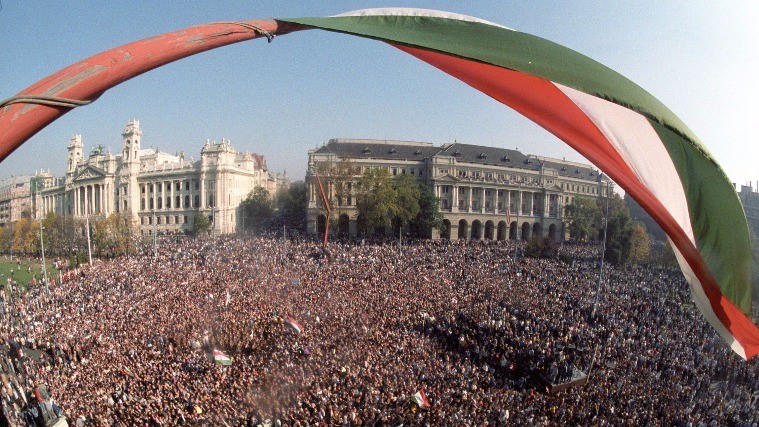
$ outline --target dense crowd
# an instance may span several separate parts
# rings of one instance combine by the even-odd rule
[[[331,244],[327,253],[311,242],[268,239],[225,238],[212,240],[161,240],[156,257],[148,246],[143,253],[83,267],[50,286],[50,295],[40,286],[4,299],[0,338],[0,405],[8,426],[25,425],[29,406],[44,385],[53,399],[43,399],[51,407],[62,408],[72,425],[91,426],[121,425],[138,426],[209,425],[221,426],[394,425],[466,426],[501,425],[758,425],[759,365],[756,360],[745,362],[733,353],[690,304],[689,290],[679,272],[650,267],[606,268],[597,305],[594,311],[598,279],[597,254],[593,248],[563,245],[574,261],[569,264],[556,260],[515,257],[515,242],[419,242],[411,245],[345,243]],[[545,380],[568,381],[572,365],[587,374],[588,382],[559,392],[549,392]],[[231,366],[216,364],[210,354],[217,349],[232,358]],[[430,405],[414,404],[412,397],[423,390]]]

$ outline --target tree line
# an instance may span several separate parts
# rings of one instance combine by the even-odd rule
[[[27,212],[17,221],[0,228],[0,252],[26,256],[39,256],[44,243],[45,254],[50,257],[71,258],[74,264],[86,258],[87,249],[87,228],[89,224],[90,244],[93,255],[100,257],[113,257],[125,254],[134,249],[136,243],[133,238],[132,225],[128,216],[123,213],[114,213],[106,217],[95,217],[88,221],[74,217],[48,213],[41,221],[34,219]]]
[[[387,233],[396,234],[400,227],[411,237],[430,238],[432,230],[442,228],[442,215],[439,210],[438,201],[431,189],[411,175],[403,174],[392,176],[386,168],[368,168],[356,179],[358,171],[348,159],[329,166],[322,166],[318,174],[324,178],[323,183],[329,206],[329,214],[321,200],[317,203],[321,214],[325,216],[334,234],[345,233],[339,227],[340,217],[354,207],[358,211],[357,230],[361,236],[383,235]],[[272,196],[262,187],[256,187],[242,203],[243,224],[246,231],[260,233],[278,230],[285,226],[296,232],[305,232],[308,200],[308,184],[296,183]]]
[[[568,231],[571,239],[579,242],[603,242],[605,232],[606,236],[604,259],[618,265],[646,263],[651,258],[651,242],[644,223],[631,220],[630,212],[623,199],[617,193],[612,193],[610,197],[601,197],[594,199],[578,196],[566,207],[566,218]]]

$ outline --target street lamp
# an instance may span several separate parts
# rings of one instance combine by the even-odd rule
[[[157,218],[155,214],[155,208],[151,209],[151,210],[153,218],[153,232],[154,254],[154,258],[157,258],[157,239],[158,227]]]
[[[592,308],[591,317],[595,316],[596,309],[599,299],[601,290],[604,262],[607,233],[608,224],[609,202],[611,187],[611,182],[607,182],[606,187],[606,203],[605,210],[604,229],[599,274],[596,292]],[[603,174],[599,174],[599,189],[603,191]]]
[[[47,294],[49,295],[50,291],[49,290],[49,286],[47,273],[46,268],[46,262],[45,257],[44,246],[43,231],[44,229],[41,218],[39,222],[40,224],[40,239],[42,258],[42,266],[43,280],[45,284]]]
[[[217,208],[215,207],[211,207],[212,217],[212,239],[215,240],[216,222],[216,214]]]
[[[90,231],[89,216],[89,214],[86,218],[86,235],[87,239],[88,255],[89,265],[92,265],[91,243]]]
[[[516,244],[514,249],[515,255],[515,263],[519,255],[519,246],[521,242],[521,237],[520,215],[522,208],[522,187],[521,176],[519,185],[517,206],[516,213],[517,214],[516,221]]]

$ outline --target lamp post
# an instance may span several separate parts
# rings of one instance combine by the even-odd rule
[[[596,292],[591,313],[591,317],[594,317],[600,296],[602,281],[604,262],[607,233],[608,224],[609,202],[611,188],[610,183],[607,183],[606,188],[606,200],[604,224],[604,231],[602,243],[602,249],[601,254],[599,274]],[[602,184],[603,174],[599,174],[599,187],[602,191],[603,187]]]
[[[90,231],[89,216],[89,214],[86,218],[86,235],[87,239],[88,255],[89,265],[92,265],[91,243]]]
[[[44,228],[42,224],[42,220],[40,218],[40,239],[42,259],[42,266],[43,280],[45,284],[47,294],[49,295],[50,291],[49,290],[48,275],[47,277],[46,264],[44,246],[43,232]]]
[[[158,229],[157,218],[155,214],[155,208],[154,208],[150,211],[152,212],[153,220],[153,232],[154,254],[154,258],[157,258],[157,237]]]
[[[212,239],[215,240],[216,234],[216,224],[217,214],[217,210],[216,206],[211,208],[212,216]]]
[[[519,185],[518,196],[518,200],[516,212],[517,216],[516,221],[516,234],[515,257],[515,261],[518,257],[519,253],[519,246],[521,242],[521,227],[519,222],[520,220],[520,215],[522,208],[522,184],[520,181]]]

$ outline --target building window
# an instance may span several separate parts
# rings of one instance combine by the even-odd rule
[[[148,199],[148,209],[152,210],[153,208],[154,210],[154,202],[152,198],[150,199]]]
[[[187,224],[188,222],[188,216],[185,215],[183,218],[183,223]]]
[[[199,188],[199,182],[198,180],[194,180],[194,184],[195,190],[198,190]]]
[[[181,184],[178,180],[176,183],[175,181],[175,190],[179,191],[180,189],[181,191]]]
[[[148,224],[151,225],[152,225],[152,217],[148,217]]]
[[[184,202],[184,206],[185,208],[189,208],[190,206],[190,197],[189,195],[185,195]]]
[[[157,225],[161,225],[162,223],[162,218],[161,216],[157,216]]]
[[[152,192],[150,193],[154,192],[154,188],[153,184],[149,184],[149,192]]]
[[[209,195],[208,198],[208,207],[213,208],[214,206],[214,199],[213,195]]]
[[[198,208],[200,204],[200,202],[199,195],[195,195],[194,198],[194,207]]]
[[[175,216],[174,218],[174,222],[177,224],[181,223],[180,222],[180,216]]]
[[[190,183],[189,181],[185,181],[185,190],[189,191],[190,189]]]
[[[181,207],[181,197],[179,196],[175,196],[175,205],[174,203],[175,208],[177,208]]]
[[[143,199],[145,198],[141,199],[141,210],[145,210],[145,199]]]
[[[143,194],[145,194],[145,185],[141,185],[140,187],[142,195]]]
[[[157,197],[157,209],[162,209],[162,207],[163,199],[159,197],[158,199]]]
[[[171,208],[171,197],[166,197],[166,208],[169,209]]]

